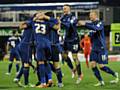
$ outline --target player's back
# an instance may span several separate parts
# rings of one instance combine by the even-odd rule
[[[34,21],[32,24],[34,32],[36,43],[39,43],[47,39],[49,39],[48,35],[47,35],[49,32],[49,23],[46,21]]]

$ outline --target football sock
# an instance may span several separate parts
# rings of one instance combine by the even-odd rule
[[[14,63],[10,63],[8,67],[8,73],[11,73],[12,65]]]
[[[20,70],[17,76],[15,77],[18,79],[20,79],[23,73],[23,65],[20,69]]]
[[[73,69],[73,65],[69,57],[68,56],[66,60],[64,60],[68,63],[67,64],[72,71]]]
[[[19,64],[17,62],[16,67],[16,72],[20,71],[19,70]]]
[[[37,73],[38,81],[41,82],[39,70],[38,66],[37,68]]]
[[[102,78],[99,71],[97,67],[96,67],[92,68],[92,69],[94,73],[94,74],[99,81],[102,81]]]
[[[83,74],[81,72],[81,67],[80,62],[76,67],[76,68],[78,75],[79,75]]]
[[[56,69],[56,74],[58,81],[58,83],[62,83],[62,72],[60,68]]]
[[[46,63],[45,66],[45,70],[49,81],[50,80],[52,79],[52,74],[50,64]]]
[[[42,84],[46,83],[45,72],[45,65],[43,64],[39,64],[38,66],[39,72],[40,76],[39,74],[40,78],[41,82],[40,80],[41,84]]]
[[[52,71],[55,73],[56,70],[55,69],[52,63],[49,63]]]
[[[35,66],[30,62],[29,64],[32,68],[34,71],[35,67]]]
[[[29,67],[24,67],[23,69],[24,79],[24,83],[26,86],[29,82]]]
[[[114,76],[115,76],[115,72],[108,67],[106,66],[105,66],[101,68],[100,69],[105,72],[113,75]]]

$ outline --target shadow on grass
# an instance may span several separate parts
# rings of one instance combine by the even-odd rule
[[[14,87],[4,86],[0,86],[0,90],[2,90],[7,89],[7,90],[11,88],[12,88]]]

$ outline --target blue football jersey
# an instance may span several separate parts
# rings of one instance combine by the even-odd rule
[[[61,18],[61,24],[63,25],[61,25],[65,30],[65,42],[72,42],[78,40],[79,36],[78,38],[77,25],[77,23],[78,21],[75,16],[74,16],[70,14],[66,14],[68,15],[63,15]]]
[[[20,41],[21,40],[20,37],[16,36],[12,36],[8,38],[8,45],[12,48],[16,48]]]
[[[33,21],[32,24],[35,36],[36,43],[40,43],[41,39],[43,40],[44,39],[48,39],[49,41],[49,34],[51,30],[50,28],[53,28],[54,25],[58,23],[56,19],[51,18],[48,22],[47,20],[45,21]],[[51,24],[51,22],[52,22],[52,23]]]
[[[89,30],[93,30],[92,31],[90,34],[92,42],[92,49],[94,50],[98,50],[105,49],[106,51],[106,45],[104,31],[104,25],[102,21],[97,20],[97,21],[89,23],[86,23],[85,25]]]
[[[51,30],[49,34],[49,39],[51,42],[51,44],[58,44],[59,42],[59,30]]]
[[[27,24],[27,28],[25,28],[23,32],[22,37],[21,43],[23,43],[30,44],[32,40],[33,42],[34,38],[34,34],[32,29],[32,25],[26,22]]]

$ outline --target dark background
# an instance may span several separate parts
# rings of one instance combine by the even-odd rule
[[[99,1],[101,5],[105,5],[116,6],[120,6],[120,0],[0,0],[0,4],[13,4],[18,3],[16,4],[25,3],[48,3],[61,2],[90,2]]]

